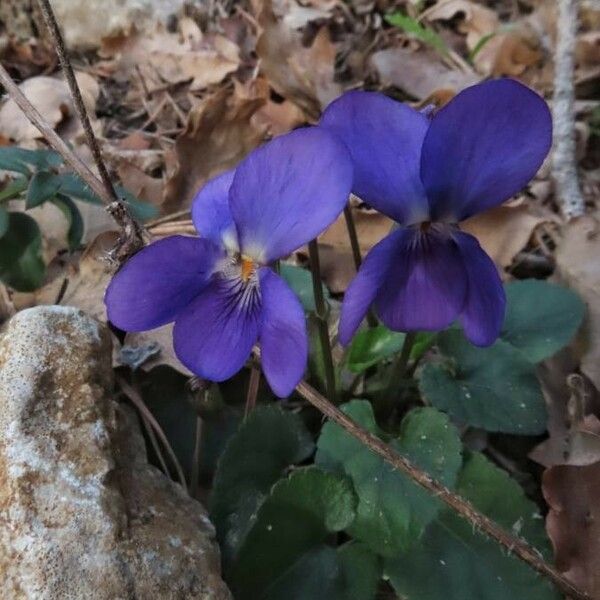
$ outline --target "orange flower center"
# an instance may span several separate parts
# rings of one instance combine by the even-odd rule
[[[246,257],[242,256],[241,259],[241,276],[244,283],[247,283],[250,278],[251,278],[255,271],[256,267],[255,263],[250,259]]]

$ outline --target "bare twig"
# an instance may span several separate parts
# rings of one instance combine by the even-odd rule
[[[107,205],[107,209],[121,228],[123,233],[119,251],[123,257],[128,256],[143,246],[143,232],[142,228],[133,217],[125,203],[118,196],[114,188],[102,156],[98,142],[94,134],[72,66],[69,59],[61,32],[50,4],[49,0],[37,0],[54,44],[60,63],[72,96],[74,106],[84,129],[86,139],[105,190],[105,194],[101,195]]]
[[[478,511],[466,500],[455,494],[428,474],[415,466],[405,457],[361,426],[331,403],[307,383],[303,381],[296,387],[297,392],[326,416],[396,469],[400,471],[440,500],[466,520],[476,529],[492,539],[508,551],[526,563],[533,569],[551,581],[562,592],[572,600],[591,600],[590,596],[578,588],[552,566],[544,561],[537,550],[521,539],[510,534],[492,520]]]
[[[578,0],[558,0],[557,41],[555,65],[553,111],[554,143],[552,171],[555,182],[558,201],[562,211],[567,218],[581,216],[585,210],[585,202],[580,188],[577,171],[575,129],[574,84],[573,80],[575,43],[578,24]]]
[[[194,447],[192,464],[190,482],[190,495],[195,498],[198,498],[200,471],[202,436],[203,422],[199,414],[196,418],[196,423]]]
[[[34,124],[48,143],[85,182],[93,192],[106,202],[112,201],[107,198],[105,189],[102,183],[80,158],[76,155],[56,133],[22,92],[0,62],[0,82],[4,87],[9,95],[24,113],[30,122]]]
[[[141,228],[132,218],[123,202],[114,202],[108,194],[104,185],[88,167],[67,145],[52,128],[15,83],[0,62],[0,82],[10,96],[32,124],[38,129],[46,141],[64,160],[73,170],[107,206],[107,210],[121,229],[125,239],[138,241],[137,235],[141,235]],[[124,257],[130,254],[140,246],[136,242],[136,247],[121,246],[120,255]],[[135,238],[130,234],[132,227],[135,232]]]
[[[117,380],[123,392],[135,406],[143,417],[151,425],[164,447],[175,468],[180,483],[187,492],[187,486],[183,470],[165,434],[160,425],[145,404],[139,392],[122,377],[118,377]]]

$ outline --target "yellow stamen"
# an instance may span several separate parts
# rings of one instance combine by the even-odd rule
[[[254,273],[255,269],[255,265],[253,261],[247,257],[241,256],[241,276],[244,283],[246,283]]]

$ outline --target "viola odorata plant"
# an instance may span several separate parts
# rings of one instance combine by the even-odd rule
[[[348,344],[371,305],[386,326],[395,331],[440,331],[459,319],[469,340],[478,347],[492,344],[498,338],[505,312],[505,295],[496,267],[475,238],[459,229],[461,221],[502,203],[521,190],[536,174],[551,146],[552,128],[550,112],[543,99],[524,85],[508,78],[486,82],[466,89],[432,116],[377,93],[354,91],[344,94],[326,109],[319,125],[343,140],[352,156],[355,171],[353,193],[400,225],[371,250],[345,294],[340,323],[340,341]]]
[[[345,146],[327,130],[312,127],[295,131],[277,138],[254,151],[234,169],[208,182],[195,197],[192,209],[193,222],[201,237],[171,236],[151,244],[132,257],[114,276],[105,295],[108,317],[115,326],[126,331],[144,331],[174,322],[173,344],[177,356],[185,366],[198,376],[216,382],[228,379],[243,367],[256,343],[260,342],[263,371],[274,393],[282,397],[289,395],[302,377],[306,364],[308,347],[304,312],[298,299],[285,282],[270,268],[275,261],[288,255],[317,236],[337,218],[346,203],[352,183],[352,164]]]

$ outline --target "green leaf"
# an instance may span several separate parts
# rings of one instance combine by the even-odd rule
[[[29,183],[26,198],[26,210],[40,205],[44,202],[55,196],[60,187],[60,182],[57,175],[48,171],[37,171],[34,175]]]
[[[307,270],[297,266],[281,263],[280,266],[280,275],[288,284],[299,298],[305,311],[316,311],[314,297],[312,279],[311,273]],[[329,291],[326,286],[322,285],[324,297],[327,301],[330,297]]]
[[[52,201],[63,213],[69,221],[69,229],[67,235],[67,240],[69,244],[69,248],[72,252],[80,247],[84,232],[84,223],[80,212],[76,204],[68,197],[61,194],[59,194]]]
[[[534,366],[521,353],[506,342],[500,340],[488,348],[477,348],[470,344],[459,330],[449,330],[438,335],[438,347],[447,360],[442,364],[427,364],[421,373],[419,386],[422,394],[431,405],[450,414],[458,421],[490,431],[520,434],[540,434],[546,430],[546,408]]]
[[[513,555],[507,553],[495,542],[482,535],[468,523],[446,508],[429,527],[418,545],[407,552],[386,562],[385,569],[396,592],[408,600],[505,600],[509,598],[526,598],[530,600],[557,600],[561,597],[546,579],[542,578]],[[544,522],[535,504],[526,498],[520,486],[505,473],[493,465],[479,453],[468,458],[459,477],[457,492],[472,503],[475,507],[509,531],[526,539],[548,558],[550,553],[544,530]]]
[[[0,206],[0,239],[8,231],[10,219],[9,214],[4,207]]]
[[[0,202],[1,202],[15,198],[19,196],[27,189],[28,185],[28,179],[24,177],[19,177],[8,182],[8,183],[0,192]]]
[[[585,305],[576,293],[566,288],[542,281],[532,279],[506,284],[507,304],[507,312],[502,332],[501,338],[521,350],[531,362],[537,363],[551,356],[570,342],[581,325],[585,312]]]
[[[259,509],[241,548],[231,575],[233,594],[239,600],[258,600],[264,598],[270,585],[280,576],[295,566],[305,555],[323,544],[330,534],[346,529],[354,518],[356,501],[350,482],[345,478],[330,474],[313,467],[307,467],[293,472],[288,478],[277,483]]]
[[[404,343],[405,337],[404,333],[393,332],[383,325],[378,325],[377,327],[362,330],[357,333],[352,340],[346,360],[346,365],[349,370],[354,373],[359,373],[395,354],[401,350]]]
[[[427,44],[431,46],[443,55],[448,55],[448,49],[442,38],[434,31],[425,27],[418,21],[397,11],[396,13],[386,16],[385,19],[388,23],[401,29]]]
[[[32,170],[30,166],[40,169],[56,167],[62,164],[62,158],[56,152],[49,150],[31,150],[13,146],[11,147],[0,147],[0,169],[20,173],[27,176],[31,175]]]
[[[309,434],[300,418],[275,406],[258,406],[244,422],[229,442],[219,462],[214,481],[211,502],[211,518],[216,527],[224,564],[231,563],[252,524],[257,511],[273,485],[289,466],[305,460],[313,451],[314,445]]]
[[[439,502],[334,423],[328,422],[323,428],[318,443],[316,463],[326,469],[347,474],[352,480],[359,500],[356,519],[348,531],[353,537],[365,543],[374,551],[385,556],[392,556],[405,549],[418,540],[426,525],[435,517],[441,506]],[[403,420],[399,437],[388,442],[415,464],[449,487],[453,487],[461,462],[461,445],[458,433],[445,415],[431,408],[419,408],[411,411]],[[342,410],[371,432],[383,438],[376,423],[370,403],[363,400],[354,400],[343,406]]]
[[[378,583],[381,577],[380,559],[362,544],[350,542],[336,549],[325,545],[318,546],[305,554],[288,570],[281,575],[268,589],[264,596],[264,600],[313,600],[321,598],[329,600],[375,600]]]
[[[10,212],[9,217],[8,230],[0,239],[0,280],[19,291],[32,291],[41,286],[45,275],[45,266],[41,254],[42,243],[40,231],[36,221],[24,213],[16,212]]]
[[[473,62],[476,57],[483,48],[491,39],[497,35],[497,32],[491,32],[481,37],[473,49],[469,53],[468,58],[469,62]]]
[[[79,176],[73,173],[62,173],[56,176],[60,184],[60,192],[65,195],[86,202],[94,204],[102,204],[102,201]],[[138,199],[131,193],[120,186],[115,186],[115,190],[118,195],[123,198],[130,208],[134,217],[143,220],[154,217],[158,214],[158,209],[152,205]]]

